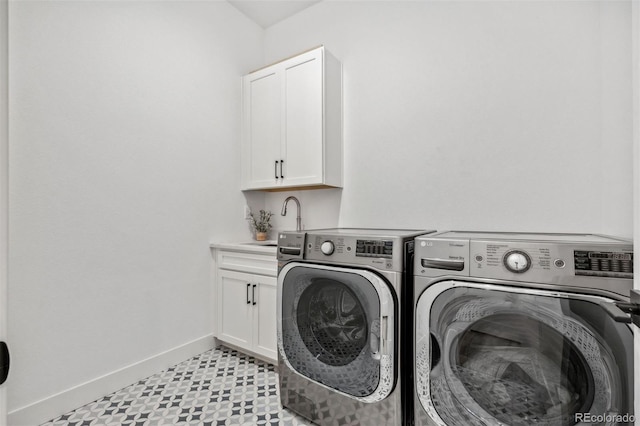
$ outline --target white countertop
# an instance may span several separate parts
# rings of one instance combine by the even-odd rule
[[[215,242],[210,244],[210,248],[219,249],[247,252],[251,253],[270,254],[276,255],[277,245],[277,240],[258,241],[250,240],[252,241],[236,242]]]

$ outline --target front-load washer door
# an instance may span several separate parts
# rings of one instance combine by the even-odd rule
[[[302,376],[332,390],[365,402],[375,402],[386,398],[391,392],[395,384],[394,358],[395,346],[395,301],[390,287],[384,279],[370,271],[301,263],[290,263],[281,270],[278,277],[278,335],[279,357],[293,370]]]
[[[600,297],[528,289],[516,287],[446,281],[427,288],[416,304],[416,393],[422,407],[435,423],[442,425],[502,425],[519,426],[540,425],[615,424],[627,422],[633,415],[633,336],[630,326],[614,322],[599,305]]]

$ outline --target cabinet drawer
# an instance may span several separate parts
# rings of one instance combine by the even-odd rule
[[[277,260],[275,256],[251,254],[239,252],[227,251],[219,251],[216,258],[218,268],[258,274],[276,277],[277,273]]]

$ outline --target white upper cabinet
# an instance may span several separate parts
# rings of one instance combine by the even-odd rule
[[[320,47],[259,70],[243,77],[242,185],[243,190],[261,189],[270,190],[297,188],[342,187],[342,76],[340,63],[322,47]]]

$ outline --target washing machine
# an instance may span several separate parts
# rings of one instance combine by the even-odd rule
[[[341,228],[296,232],[281,232],[278,238],[278,366],[280,398],[283,406],[320,425],[403,425],[411,414],[409,406],[412,402],[411,381],[403,378],[412,371],[403,367],[410,365],[411,331],[410,308],[412,301],[412,267],[414,238],[430,231],[419,230],[346,229]]]
[[[629,317],[619,307],[628,307],[629,295],[633,285],[633,254],[631,241],[597,235],[464,232],[443,232],[417,238],[414,263],[415,283],[415,363],[414,416],[416,425],[474,426],[479,425],[598,425],[634,424],[633,343],[634,326]]]

